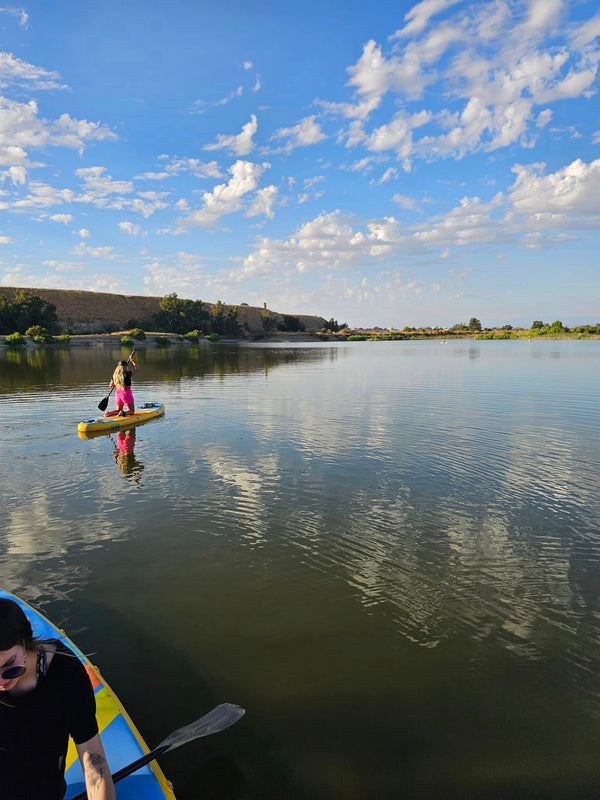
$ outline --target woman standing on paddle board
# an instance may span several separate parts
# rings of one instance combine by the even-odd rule
[[[69,734],[75,742],[84,773],[87,795],[90,800],[115,800],[115,791],[96,722],[94,693],[82,662],[57,640],[37,640],[33,638],[31,624],[18,604],[6,598],[0,598],[0,797],[4,800],[62,800],[66,789],[64,773]]]
[[[131,355],[128,362],[124,360],[120,361],[115,369],[110,384],[110,389],[116,386],[115,397],[115,402],[116,406],[115,410],[105,414],[105,416],[125,416],[132,415],[135,410],[134,398],[131,387],[132,374],[136,374],[139,368]],[[128,364],[131,364],[134,370],[128,369]],[[127,411],[123,410],[126,405]]]

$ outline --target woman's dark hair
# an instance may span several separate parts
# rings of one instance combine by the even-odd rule
[[[32,627],[23,610],[17,603],[7,598],[0,598],[0,651],[8,650],[18,644],[25,643],[25,648],[33,651],[36,647],[33,637]]]

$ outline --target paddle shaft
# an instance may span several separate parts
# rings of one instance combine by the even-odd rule
[[[153,750],[145,754],[130,764],[120,769],[111,776],[114,784],[133,773],[165,753],[196,739],[222,731],[234,724],[244,715],[245,710],[238,706],[227,703],[218,706],[196,721],[173,732]],[[88,792],[84,791],[74,796],[71,800],[86,800]]]
[[[98,410],[105,411],[108,405],[108,400],[109,402],[110,395],[115,387],[111,387],[107,396],[101,400],[98,406]],[[129,362],[135,353],[137,349],[134,347],[129,356],[127,360]]]
[[[113,783],[115,783],[119,781],[140,769],[169,750],[169,746],[165,746],[159,747],[141,757],[137,760],[119,770],[112,775]]]
[[[149,763],[153,760],[169,750],[168,746],[156,748],[125,767],[112,774],[113,784],[121,780]],[[86,800],[88,797],[86,790],[74,796],[71,800]]]

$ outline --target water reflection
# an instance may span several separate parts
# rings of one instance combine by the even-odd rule
[[[141,474],[144,469],[144,465],[136,457],[134,452],[136,440],[136,431],[134,427],[117,433],[114,440],[111,436],[111,441],[113,441],[115,462],[126,479],[133,480],[139,486],[141,486]]]
[[[168,416],[110,438],[78,439],[75,432],[83,397],[96,407],[115,354],[75,353],[48,357],[43,366],[0,359],[0,385],[10,402],[0,404],[1,463],[7,476],[1,509],[0,580],[10,590],[27,589],[29,599],[67,598],[76,589],[91,591],[114,609],[132,608],[131,623],[161,630],[175,657],[186,657],[213,687],[242,687],[265,738],[282,744],[292,766],[304,756],[306,775],[290,767],[277,790],[247,789],[251,797],[319,797],[314,786],[327,785],[330,796],[348,796],[334,771],[311,750],[298,752],[295,724],[303,711],[319,704],[334,713],[362,701],[360,723],[345,716],[335,735],[344,775],[351,773],[358,786],[368,786],[374,773],[396,777],[395,791],[380,796],[433,797],[436,793],[403,793],[394,751],[381,771],[355,757],[350,740],[384,747],[375,715],[395,742],[399,720],[412,710],[432,776],[476,774],[481,753],[487,775],[504,768],[516,751],[530,753],[532,774],[545,774],[544,746],[533,757],[522,724],[520,689],[526,687],[531,727],[552,736],[546,710],[559,685],[561,710],[578,727],[586,758],[595,758],[594,733],[600,708],[599,496],[600,348],[597,343],[482,342],[476,346],[450,342],[303,348],[252,347],[179,349],[143,353],[143,390],[168,405]],[[450,722],[479,749],[475,758],[456,736],[460,768],[448,773],[452,743],[435,738]],[[4,369],[16,370],[28,388],[11,389]],[[333,742],[319,739],[319,749],[331,755]],[[499,704],[494,693],[500,684],[508,701]],[[405,764],[420,763],[409,746]],[[552,798],[546,783],[537,795]],[[463,785],[463,797],[478,796]],[[505,730],[503,744],[492,732]]]
[[[276,369],[338,359],[325,349],[280,347],[266,348],[222,346],[218,347],[174,347],[167,351],[140,348],[138,357],[143,366],[138,383],[140,402],[160,398],[173,408],[172,419],[150,420],[119,440],[103,434],[76,434],[78,421],[97,412],[96,405],[103,395],[119,351],[100,347],[12,351],[0,349],[0,390],[7,402],[0,403],[0,462],[6,475],[0,512],[0,582],[17,593],[26,587],[30,601],[62,597],[75,586],[84,586],[92,569],[85,553],[102,552],[110,542],[126,541],[153,526],[164,531],[172,524],[170,505],[178,497],[180,507],[188,509],[203,488],[194,485],[196,448],[187,464],[181,462],[208,416],[203,405],[213,397],[219,402],[226,379],[239,379],[263,388]],[[211,472],[228,487],[247,485],[256,487],[276,476],[276,467],[266,460],[256,476],[255,465],[241,466],[234,450],[217,446],[200,453],[200,460],[212,459]],[[264,504],[253,514],[254,503],[249,493],[245,511],[252,531],[247,540],[260,541],[266,508]],[[141,517],[132,517],[129,490],[144,491],[150,483],[153,494],[145,495]],[[221,518],[208,526],[220,531],[224,525]],[[193,517],[186,516],[181,524],[194,526]],[[227,506],[226,494],[217,495],[217,500]],[[106,472],[113,460],[119,470]],[[120,518],[118,527],[106,520]],[[227,415],[237,410],[225,405]]]
[[[139,342],[136,357],[143,369],[136,375],[136,385],[178,381],[213,376],[241,375],[260,371],[267,378],[272,368],[337,358],[336,353],[323,349],[281,346],[259,348],[248,345],[177,345],[163,349],[153,349]],[[90,345],[61,349],[42,347],[31,350],[0,349],[0,394],[52,387],[72,388],[101,386],[101,393],[112,376],[114,363],[123,357],[124,349]],[[100,393],[97,402],[102,398]]]

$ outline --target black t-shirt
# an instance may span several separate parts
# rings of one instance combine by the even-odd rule
[[[78,745],[92,738],[98,731],[95,715],[95,699],[91,684],[82,662],[60,643],[44,677],[40,678],[37,688],[19,695],[4,693],[0,696],[0,800],[58,800],[63,797],[66,787],[64,772],[69,733]]]
[[[129,388],[131,387],[132,375],[132,371],[128,370],[126,370],[124,376],[124,386],[125,388]]]

